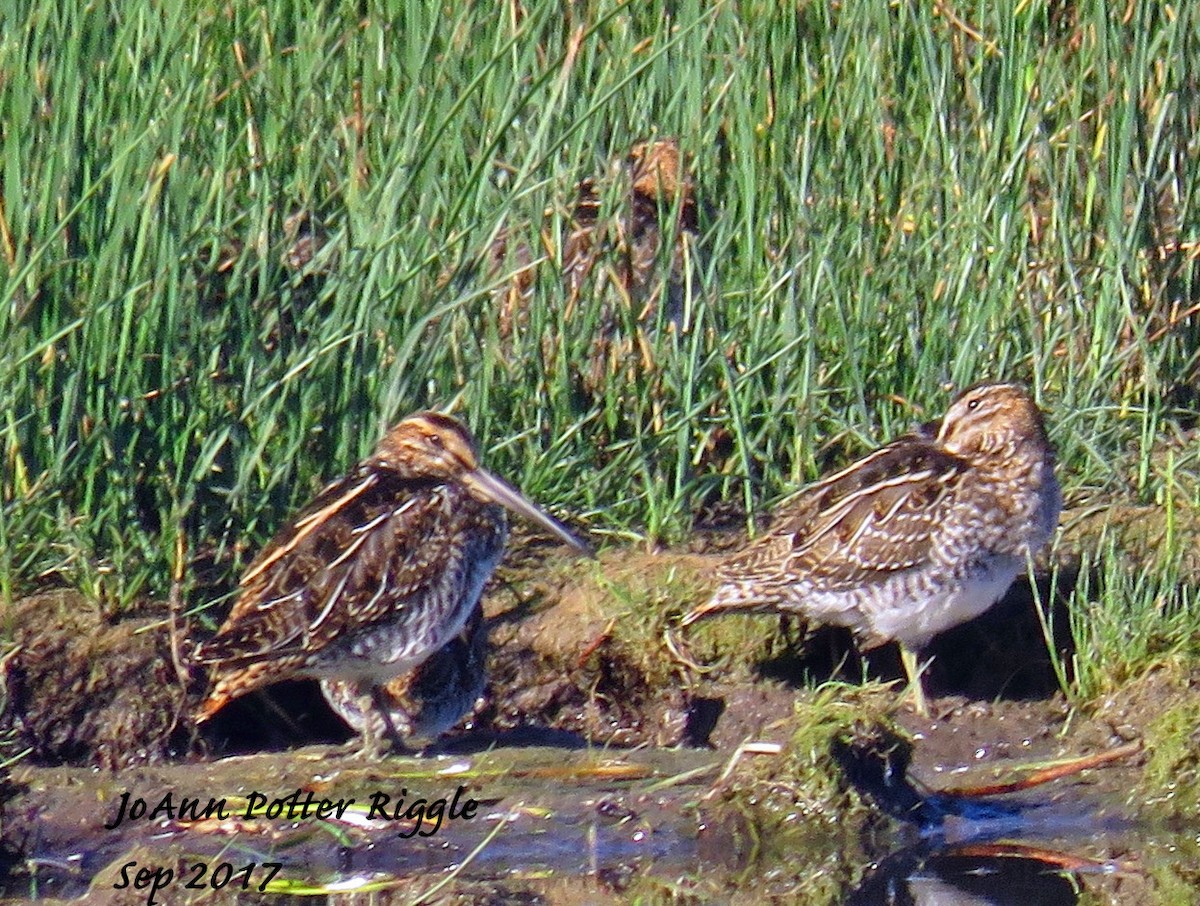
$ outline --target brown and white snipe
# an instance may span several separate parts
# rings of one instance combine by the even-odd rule
[[[683,626],[713,614],[738,610],[772,610],[798,613],[809,621],[852,628],[865,648],[898,641],[919,714],[928,714],[916,656],[938,633],[974,618],[994,604],[1056,530],[1062,497],[1042,415],[1026,387],[1013,383],[988,383],[969,388],[954,401],[935,431],[929,426],[900,438],[802,491],[776,518],[770,531],[727,560],[719,570],[721,584],[709,601],[685,615]]]
[[[588,547],[509,484],[480,468],[475,440],[462,423],[441,413],[423,412],[404,419],[387,433],[373,454],[330,485],[280,531],[242,576],[240,597],[216,635],[199,646],[196,660],[214,666],[215,684],[196,712],[197,723],[207,720],[232,699],[271,683],[300,676],[347,683],[373,697],[378,686],[415,671],[444,649],[474,659],[475,644],[454,645],[478,607],[483,586],[501,558],[507,534],[506,509],[535,522],[581,552],[591,553]],[[364,753],[375,753],[377,720],[363,720]],[[373,703],[364,701],[358,709],[364,714]],[[464,677],[478,668],[467,666]]]

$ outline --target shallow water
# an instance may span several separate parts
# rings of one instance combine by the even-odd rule
[[[805,843],[837,835],[836,822],[814,824],[798,814],[756,825],[752,803],[713,793],[727,758],[698,750],[614,752],[528,748],[363,765],[323,747],[294,752],[108,773],[76,769],[17,769],[12,779],[26,788],[5,808],[5,839],[24,853],[5,878],[3,894],[16,897],[75,897],[89,891],[89,902],[168,903],[206,901],[244,900],[261,886],[269,903],[288,893],[361,891],[353,902],[414,902],[454,891],[461,901],[605,902],[670,901],[681,895],[703,902],[802,896],[809,902],[1008,904],[1075,903],[1089,890],[1101,902],[1182,902],[1198,847],[1195,833],[1147,827],[1073,782],[982,801],[927,798],[912,820],[876,821],[868,846],[858,840],[835,853]],[[272,808],[272,817],[246,812],[251,801]]]

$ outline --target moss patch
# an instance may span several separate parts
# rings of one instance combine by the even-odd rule
[[[757,848],[754,861],[777,868],[770,895],[796,896],[813,903],[840,902],[846,891],[860,884],[866,866],[888,848],[897,828],[886,819],[876,803],[846,779],[846,756],[906,763],[912,744],[891,718],[886,706],[891,694],[880,687],[851,687],[832,683],[796,700],[788,741],[778,755],[740,755],[720,788],[720,808],[738,814],[752,832]]]
[[[1148,724],[1145,734],[1148,756],[1139,793],[1143,808],[1155,814],[1191,823],[1200,818],[1200,701],[1189,698],[1170,705]]]

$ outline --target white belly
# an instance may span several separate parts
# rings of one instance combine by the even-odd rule
[[[866,634],[881,639],[893,639],[914,650],[922,648],[936,635],[979,616],[1003,596],[1023,567],[1023,561],[1013,557],[994,560],[990,568],[949,584],[935,593],[916,596],[899,595],[887,606],[872,608],[865,614]]]

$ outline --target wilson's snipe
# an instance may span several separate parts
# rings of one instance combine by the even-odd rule
[[[683,171],[679,145],[674,138],[634,144],[626,160],[622,175],[630,187],[610,220],[604,217],[606,187],[595,178],[581,181],[562,255],[564,281],[571,307],[589,278],[596,280],[595,291],[600,294],[606,281],[614,284],[622,297],[644,308],[636,313],[639,321],[646,321],[664,289],[653,280],[665,232],[669,232],[671,270],[665,291],[667,320],[677,324],[682,317],[687,278],[690,270],[698,280],[702,268],[698,258],[687,259],[698,254],[699,212],[692,182]],[[673,221],[670,216],[678,204],[678,219]]]
[[[540,237],[547,258],[556,258],[555,248],[561,249],[562,281],[566,299],[562,316],[569,321],[581,307],[580,298],[601,300],[588,361],[579,371],[589,394],[601,388],[608,374],[639,362],[644,369],[652,369],[651,349],[641,331],[656,324],[659,307],[664,306],[665,323],[682,325],[689,284],[698,295],[704,263],[699,241],[700,207],[676,139],[670,138],[636,143],[612,173],[580,181],[562,236],[556,241],[547,231]],[[502,230],[488,251],[487,272],[493,278],[507,271],[511,276],[500,292],[499,332],[502,340],[528,325],[528,304],[533,291],[538,259],[530,247]],[[543,354],[549,363],[559,354],[552,336],[543,341]],[[665,279],[660,279],[659,260],[670,261]]]
[[[1023,386],[1006,382],[975,386],[958,397],[938,426],[928,425],[889,444],[801,492],[764,535],[727,561],[720,570],[721,584],[709,602],[686,614],[684,626],[712,613],[734,610],[772,609],[799,613],[811,621],[851,627],[867,648],[897,640],[920,714],[928,714],[917,665],[917,653],[938,633],[976,617],[997,601],[1055,530],[1062,502],[1041,412]]]
[[[665,420],[660,398],[668,393],[664,385],[663,338],[692,329],[694,315],[688,312],[690,299],[699,299],[706,290],[703,278],[708,271],[700,237],[701,204],[677,140],[669,138],[635,144],[616,173],[581,182],[562,246],[563,283],[566,296],[563,317],[568,322],[578,310],[578,323],[589,324],[590,342],[581,356],[568,363],[581,398],[602,402],[610,414],[609,428],[620,435],[640,422],[650,431],[662,431]],[[620,386],[643,388],[636,399],[620,392]],[[543,348],[543,360],[552,363],[551,351]],[[623,412],[621,418],[611,419],[613,407]]]
[[[466,427],[447,415],[425,412],[405,418],[383,438],[374,453],[343,478],[332,483],[273,539],[241,578],[241,595],[217,634],[199,647],[197,660],[216,665],[216,684],[197,712],[197,722],[209,719],[228,701],[267,684],[294,677],[346,680],[368,689],[415,670],[459,636],[480,599],[482,588],[501,557],[507,532],[505,508],[538,523],[580,551],[589,548],[512,487],[479,467],[475,442]],[[363,752],[372,752],[377,740],[367,733]]]
[[[476,709],[486,686],[487,629],[481,605],[476,604],[462,632],[431,656],[417,668],[375,688],[349,680],[321,679],[321,689],[328,704],[344,721],[365,738],[388,739],[409,743],[431,743]]]

